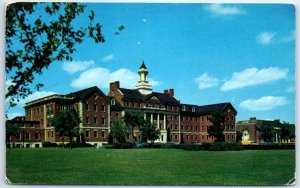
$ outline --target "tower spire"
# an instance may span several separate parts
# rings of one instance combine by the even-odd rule
[[[135,88],[141,93],[145,95],[153,93],[152,92],[152,86],[149,84],[148,79],[148,73],[149,73],[145,64],[143,60],[142,63],[138,71],[138,81]]]

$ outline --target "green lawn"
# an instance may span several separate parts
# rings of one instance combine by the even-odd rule
[[[212,152],[206,151],[190,151],[167,149],[132,149],[122,150],[86,148],[66,149],[57,148],[23,149],[7,149],[7,156],[6,170],[7,176],[12,183],[33,184],[87,184],[110,185],[282,185],[286,183],[293,177],[295,169],[295,150],[256,150]]]

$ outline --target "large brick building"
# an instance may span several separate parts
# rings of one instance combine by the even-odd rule
[[[25,121],[29,122],[31,121],[38,122],[41,136],[40,143],[47,141],[52,142],[60,142],[62,139],[56,136],[54,128],[51,124],[51,118],[61,110],[76,109],[81,117],[80,130],[84,135],[86,142],[93,144],[101,144],[108,141],[108,135],[112,124],[123,116],[128,111],[133,111],[142,113],[145,119],[148,118],[161,131],[161,135],[157,142],[165,143],[168,141],[183,142],[213,142],[214,138],[208,135],[207,130],[212,124],[209,119],[213,112],[218,111],[225,114],[225,128],[224,133],[225,137],[225,141],[234,142],[236,138],[236,128],[235,123],[237,112],[231,103],[223,103],[200,106],[191,104],[183,104],[176,98],[174,89],[168,89],[163,92],[153,92],[148,80],[148,72],[147,68],[143,62],[138,72],[138,80],[135,89],[122,88],[119,81],[111,82],[107,97],[98,87],[93,87],[64,95],[53,95],[32,101],[25,104],[25,108],[26,112]],[[141,141],[141,135],[138,129],[134,129],[134,138],[128,135],[129,140],[134,139],[137,141]],[[30,139],[27,144],[33,143]],[[23,139],[19,137],[19,142]],[[30,147],[36,146],[36,143]]]

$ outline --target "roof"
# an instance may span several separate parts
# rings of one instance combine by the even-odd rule
[[[194,115],[203,114],[210,114],[217,111],[219,112],[223,112],[228,108],[226,107],[231,107],[235,112],[236,114],[237,112],[234,107],[233,107],[231,103],[227,102],[226,103],[222,103],[207,105],[200,106],[196,105],[186,104],[181,104],[181,112],[184,114],[196,114]],[[185,106],[185,111],[182,110],[183,106]],[[193,106],[195,109],[194,113],[193,111]]]
[[[131,89],[119,88],[119,89],[123,94],[124,99],[126,100],[143,101],[144,99],[144,95],[142,95],[139,91],[135,89]]]
[[[114,98],[116,97],[109,96],[108,99],[110,100],[110,106],[111,110],[116,111],[122,111],[123,109],[123,108],[119,102]],[[111,101],[114,100],[114,104],[113,105]]]
[[[152,92],[152,94],[147,95],[144,100],[146,101],[150,101],[148,100],[150,99],[154,96],[158,98],[157,99],[161,102],[159,103],[167,104],[178,105],[180,104],[178,100],[174,97],[170,96],[169,94],[154,92]]]
[[[95,86],[85,89],[70,93],[65,96],[72,97],[74,97],[74,100],[80,100],[84,99],[92,94],[96,92],[99,92],[106,100],[107,98],[107,96],[96,86]]]
[[[143,61],[141,66],[140,69],[145,68],[143,69],[147,69],[147,68],[144,63],[144,61]]]
[[[161,93],[155,92],[150,93],[152,94],[145,95],[141,94],[137,89],[130,89],[120,88],[120,90],[123,94],[123,96],[125,100],[134,101],[140,101],[138,102],[146,101],[150,102],[152,97],[154,96],[158,99],[160,103],[165,104],[179,105],[179,101],[174,97],[173,97],[168,94]]]

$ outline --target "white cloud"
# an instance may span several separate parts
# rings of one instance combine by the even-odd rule
[[[198,77],[193,80],[198,84],[199,89],[204,89],[213,87],[217,85],[218,85],[219,80],[216,78],[212,77],[207,74],[207,72],[204,73]]]
[[[290,93],[294,93],[295,92],[295,88],[292,86],[288,88],[287,87],[286,92]]]
[[[8,113],[7,115],[7,119],[11,120],[12,119],[18,116],[25,116],[23,115],[25,114],[16,112],[14,113]]]
[[[267,96],[257,99],[249,99],[244,101],[239,104],[239,108],[240,107],[247,110],[254,111],[263,111],[270,110],[276,107],[281,106],[282,106],[288,103],[287,99],[286,98],[281,96],[277,97],[273,96]]]
[[[108,88],[110,82],[119,81],[121,82],[121,87],[128,88],[132,88],[136,85],[137,79],[137,73],[135,73],[128,69],[124,68],[119,69],[113,72],[107,69],[101,67],[97,67],[97,68],[90,69],[82,73],[81,74],[78,78],[72,81],[71,86],[79,88],[84,88],[92,86],[98,86],[102,88]],[[159,82],[149,78],[150,84],[151,82],[154,86],[159,84]]]
[[[294,30],[289,33],[289,34],[282,37],[281,38],[281,42],[290,42],[295,40],[295,30]]]
[[[240,72],[234,72],[230,80],[226,81],[221,87],[221,91],[227,91],[229,90],[241,88],[249,86],[253,86],[270,82],[282,79],[286,77],[288,73],[288,69],[284,68],[285,69],[281,69],[277,67],[269,67],[271,68],[266,68],[258,70],[257,68],[249,68],[244,70]]]
[[[275,34],[274,32],[264,32],[260,33],[257,37],[257,42],[263,45],[267,45],[271,43],[273,41]]]
[[[209,5],[204,7],[204,8],[213,14],[217,16],[220,15],[237,15],[246,14],[246,11],[243,10],[235,6],[229,5],[213,4]]]
[[[157,86],[161,84],[161,82],[156,81],[150,78],[149,79],[149,84],[153,86]]]
[[[83,71],[87,69],[96,63],[93,62],[95,61],[75,61],[71,62],[64,62],[62,66],[63,70],[69,73],[74,74],[72,73]]]
[[[108,55],[102,58],[102,61],[105,62],[111,61],[115,59],[114,54],[109,54],[111,55]]]

